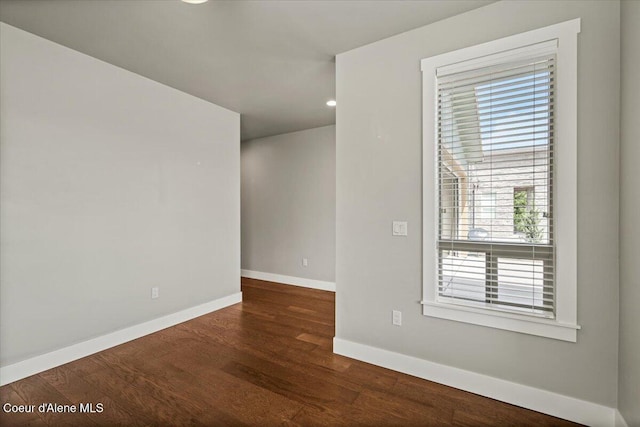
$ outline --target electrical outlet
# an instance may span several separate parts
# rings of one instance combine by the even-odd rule
[[[401,326],[402,322],[402,315],[401,311],[395,310],[393,310],[392,313],[392,321],[393,325],[400,326]]]
[[[308,265],[308,259],[306,258],[302,258],[302,265],[305,267],[309,266]]]
[[[151,298],[154,299],[159,298],[159,287],[152,287],[151,290]]]

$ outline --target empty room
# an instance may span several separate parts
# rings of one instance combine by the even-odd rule
[[[0,0],[0,426],[555,426],[640,427],[640,175],[634,172],[640,161],[640,0]]]

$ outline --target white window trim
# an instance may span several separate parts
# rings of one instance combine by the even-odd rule
[[[423,79],[423,315],[574,342],[577,340],[577,330],[581,328],[577,323],[577,35],[580,31],[580,18],[424,59],[421,64]],[[522,54],[530,47],[529,53],[536,53],[542,42],[545,49],[552,45],[557,55],[557,80],[555,139],[554,153],[556,165],[553,197],[556,253],[556,275],[555,282],[556,304],[555,319],[543,319],[532,316],[516,314],[437,302],[437,220],[438,216],[436,198],[438,180],[437,176],[436,93],[436,72],[459,72],[471,64],[477,67],[489,65],[488,61],[500,62]]]

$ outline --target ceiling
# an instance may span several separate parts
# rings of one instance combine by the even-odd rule
[[[196,6],[176,0],[0,0],[0,19],[4,22],[242,114],[241,134],[243,140],[306,129],[335,123],[335,109],[325,106],[326,101],[335,97],[335,55],[360,46],[488,4],[491,0],[372,1],[269,1],[213,0]]]

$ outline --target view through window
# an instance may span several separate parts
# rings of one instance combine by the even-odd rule
[[[552,211],[553,167],[554,81],[555,55],[548,55],[450,75],[438,79],[438,198],[439,208],[438,251],[438,294],[440,298],[458,304],[480,304],[484,307],[550,317],[554,316],[554,257]]]

